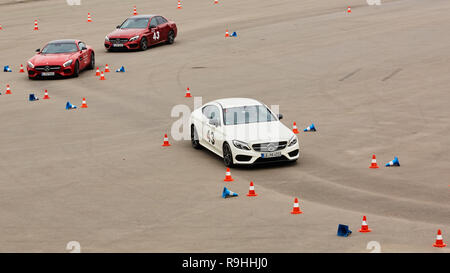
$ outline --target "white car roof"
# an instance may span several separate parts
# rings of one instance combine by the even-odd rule
[[[218,103],[224,108],[236,107],[245,106],[258,105],[262,105],[262,103],[256,100],[248,98],[226,98],[224,99],[219,99],[212,102],[214,102]]]

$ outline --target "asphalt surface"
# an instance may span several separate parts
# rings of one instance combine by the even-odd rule
[[[382,252],[450,252],[449,248],[437,249],[432,247],[438,227],[443,231],[444,241],[450,241],[450,157],[449,56],[450,2],[446,0],[423,1],[415,0],[385,1],[379,6],[369,6],[365,1],[225,0],[214,6],[213,1],[183,1],[183,10],[176,10],[176,1],[111,0],[83,1],[81,6],[68,6],[64,0],[38,1],[1,1],[0,65],[11,65],[14,72],[0,74],[0,252],[65,252],[68,241],[80,241],[82,252],[371,252],[365,248],[370,240],[379,242]],[[270,105],[278,105],[288,127],[295,121],[300,130],[314,122],[318,130],[314,133],[299,133],[301,156],[297,164],[232,169],[233,183],[224,183],[225,168],[220,158],[206,151],[192,149],[189,140],[176,141],[169,135],[172,147],[161,147],[164,135],[178,118],[170,116],[174,106],[183,104],[193,109],[193,99],[183,98],[187,85],[194,97],[201,97],[203,102],[226,97],[251,97]],[[95,48],[97,65],[114,70],[124,65],[127,73],[106,73],[106,81],[99,81],[92,71],[85,71],[76,79],[32,81],[17,71],[46,41],[63,38],[78,38]],[[157,13],[176,21],[180,32],[173,45],[158,46],[144,52],[107,53],[103,46],[103,37],[132,13],[134,4],[140,14]],[[354,233],[348,238],[336,237],[337,224],[347,224]],[[225,200],[219,197],[224,185],[239,193],[239,197]],[[85,96],[89,109],[64,110],[66,101],[79,105]],[[28,103],[28,93],[36,93],[41,99],[46,88],[51,99]],[[363,214],[367,216],[371,233],[358,233]],[[301,215],[290,215],[295,196],[300,199]],[[250,180],[254,182],[258,198],[245,197]],[[383,166],[398,155],[401,165],[398,169]],[[369,169],[372,154],[376,154],[381,169]],[[237,32],[238,38],[224,39],[225,29]],[[11,85],[12,95],[4,95],[6,83]],[[92,16],[93,23],[86,23],[88,11]],[[39,31],[33,31],[35,18],[39,24]],[[353,13],[345,14],[350,4]]]

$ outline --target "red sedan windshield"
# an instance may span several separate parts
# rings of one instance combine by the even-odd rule
[[[147,28],[149,18],[129,18],[119,27],[122,29],[142,28]]]

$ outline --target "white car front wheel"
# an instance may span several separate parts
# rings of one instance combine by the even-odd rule
[[[199,139],[195,125],[192,124],[191,127],[191,141],[192,147],[196,149],[200,149],[201,147],[199,140]]]
[[[223,160],[226,167],[232,167],[233,165],[233,157],[231,149],[228,143],[225,143],[223,146]]]

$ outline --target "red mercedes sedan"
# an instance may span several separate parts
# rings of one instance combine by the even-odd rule
[[[59,76],[62,77],[69,76],[78,77],[80,71],[87,69],[93,69],[95,65],[95,55],[94,50],[83,42],[78,40],[56,40],[48,43],[41,49],[36,50],[37,54],[27,61],[27,67],[28,75],[29,79],[55,77]]]
[[[120,25],[116,27],[116,30],[107,35],[104,43],[105,47],[108,51],[112,51],[116,49],[136,49],[145,50],[149,48],[150,46],[165,42],[168,44],[172,44],[177,34],[177,27],[175,22],[168,20],[162,16],[158,15],[137,15],[127,19]]]

